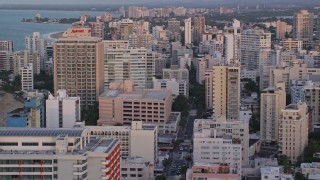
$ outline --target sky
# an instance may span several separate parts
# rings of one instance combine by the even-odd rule
[[[196,3],[200,3],[205,2],[215,4],[213,3],[218,3],[225,2],[223,3],[242,2],[252,2],[256,3],[260,1],[261,2],[279,2],[284,3],[285,1],[289,3],[296,2],[301,2],[301,0],[0,0],[0,4],[141,4],[146,3],[150,4],[155,3],[160,4],[160,2],[167,3]],[[312,2],[319,2],[320,0],[303,0],[303,2],[311,3]]]

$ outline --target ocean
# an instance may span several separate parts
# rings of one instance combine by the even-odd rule
[[[35,14],[40,13],[42,18],[76,18],[82,15],[88,14],[92,16],[100,16],[105,12],[93,11],[88,12],[84,11],[48,11],[26,10],[0,10],[0,40],[13,40],[14,42],[15,51],[19,50],[23,50],[25,48],[24,41],[26,35],[30,35],[33,32],[40,32],[43,38],[49,37],[53,33],[62,32],[66,30],[71,24],[46,24],[36,23],[20,22],[24,18],[28,19],[30,18],[34,18]]]

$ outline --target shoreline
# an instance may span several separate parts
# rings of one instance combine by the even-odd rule
[[[57,39],[61,38],[64,32],[55,32],[50,34],[49,33],[49,37],[52,39]]]

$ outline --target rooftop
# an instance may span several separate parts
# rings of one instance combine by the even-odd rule
[[[165,100],[169,95],[170,97],[170,91],[162,89],[156,89],[158,90],[151,89],[153,90],[149,89],[143,90],[145,89],[141,89],[137,90],[134,90],[130,92],[126,92],[122,90],[109,90],[103,93],[100,97],[110,98],[111,97],[116,97],[129,100]]]
[[[43,136],[48,137],[56,137],[62,134],[64,135],[68,135],[70,137],[81,137],[83,133],[87,131],[86,129],[78,128],[67,129],[67,128],[56,129],[40,128],[0,128],[0,137],[7,136],[13,136],[20,137],[18,136],[31,137],[39,137]]]

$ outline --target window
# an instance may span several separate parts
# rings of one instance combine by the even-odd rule
[[[55,146],[57,144],[53,142],[44,142],[43,141],[42,146]]]
[[[0,142],[0,146],[18,146],[18,143],[16,142]]]
[[[23,141],[22,146],[38,146],[39,145],[38,142],[24,142]]]

